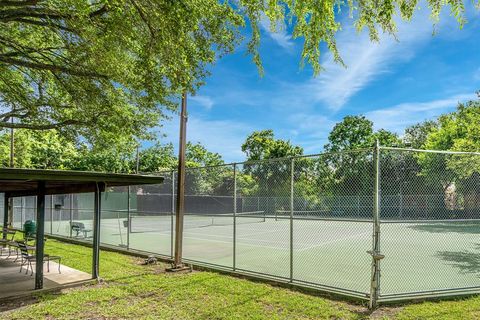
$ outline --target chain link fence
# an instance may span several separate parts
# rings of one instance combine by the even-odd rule
[[[183,250],[185,261],[231,271],[324,290],[370,300],[371,306],[383,301],[476,292],[480,286],[480,154],[378,147],[344,152],[186,169]],[[101,241],[106,244],[173,257],[175,229],[176,171],[158,173],[166,179],[161,185],[109,189],[102,197]],[[54,196],[47,198],[46,233],[91,240],[93,210],[91,194]],[[34,199],[20,198],[14,202],[14,226],[21,228],[26,220],[34,218]]]

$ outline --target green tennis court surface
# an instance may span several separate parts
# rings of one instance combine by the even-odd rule
[[[382,261],[381,293],[384,295],[480,286],[480,221],[436,221],[391,223],[381,223],[381,250],[385,257]],[[293,219],[293,280],[344,289],[367,294],[370,284],[371,257],[366,253],[372,246],[372,223],[364,221],[337,221]],[[290,278],[290,220],[267,217],[263,220],[239,216],[236,222],[236,251],[235,266],[238,270],[254,272],[284,278]],[[198,223],[199,219],[205,219],[197,215],[186,215],[184,235],[184,258],[233,269],[233,216],[230,224],[216,225]],[[101,219],[101,242],[112,245],[126,246],[128,241],[129,248],[171,256],[172,216],[149,217],[143,222],[152,225],[148,231],[138,230],[127,235],[127,228],[124,223],[125,219]],[[69,221],[55,221],[52,226],[53,232],[69,236]],[[84,220],[86,228],[91,227],[91,221]]]

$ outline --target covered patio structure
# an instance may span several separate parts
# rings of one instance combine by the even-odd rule
[[[0,288],[0,297],[5,295],[4,291],[14,294],[11,290],[15,289],[19,293],[24,293],[31,284],[30,290],[38,290],[46,288],[50,288],[67,283],[99,278],[100,221],[101,217],[101,194],[109,187],[134,186],[152,184],[159,184],[163,182],[163,178],[158,176],[102,173],[78,171],[45,170],[0,168],[0,193],[4,193],[4,215],[2,231],[4,242],[7,238],[8,228],[11,224],[9,211],[14,209],[9,207],[9,199],[17,197],[36,196],[36,221],[35,248],[35,261],[34,284],[23,278],[18,277],[26,275],[18,273],[19,264],[4,260],[0,261],[0,278],[2,284]],[[71,194],[75,193],[94,193],[92,263],[92,270],[91,275],[63,266],[63,276],[50,274],[45,279],[44,272],[44,265],[45,255],[44,251],[45,241],[45,195]],[[50,262],[50,268],[55,270],[55,262]]]

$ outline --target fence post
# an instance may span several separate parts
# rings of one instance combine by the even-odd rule
[[[372,250],[367,252],[372,256],[372,263],[371,282],[370,295],[369,308],[372,309],[377,306],[380,290],[380,260],[385,257],[380,252],[380,198],[381,194],[380,185],[381,174],[380,167],[380,147],[378,139],[375,144],[373,157],[375,169],[374,196],[373,225],[373,243]]]
[[[172,194],[171,201],[171,256],[173,260],[174,254],[174,225],[175,205],[175,172],[173,169],[171,172],[172,189],[171,190]]]
[[[24,197],[21,197],[20,200],[20,229],[23,230],[23,226],[25,218],[25,208],[26,210],[24,203]],[[12,207],[15,208],[15,206]]]
[[[50,195],[50,234],[53,234],[53,211],[54,203],[53,199],[54,195]]]
[[[293,240],[294,242],[293,235],[293,223],[294,201],[294,158],[292,158],[291,161],[291,167],[290,188],[290,282],[293,282]]]
[[[73,194],[70,194],[69,196],[70,200],[69,211],[69,228],[70,238],[72,238],[72,234],[73,230],[72,231],[73,213],[73,201],[74,197]],[[60,214],[60,223],[62,222],[61,219],[62,221],[62,216],[64,215]],[[60,213],[64,210],[63,209],[59,209],[61,210]]]
[[[129,186],[127,186],[127,229],[127,250],[131,249],[130,248],[130,239],[131,221],[131,187]]]
[[[233,165],[234,184],[233,195],[233,248],[233,269],[235,272],[236,268],[236,231],[237,201],[237,165],[235,162]]]

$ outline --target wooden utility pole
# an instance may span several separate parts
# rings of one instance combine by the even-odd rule
[[[138,142],[136,149],[136,174],[140,173],[139,172],[139,161],[140,163],[139,154],[139,149],[140,145]]]
[[[187,109],[187,95],[185,91],[182,95],[180,122],[179,145],[178,170],[177,185],[176,214],[175,237],[175,245],[174,260],[172,268],[168,271],[181,271],[187,269],[182,261],[183,237],[184,210],[185,188],[185,164],[186,142]]]

